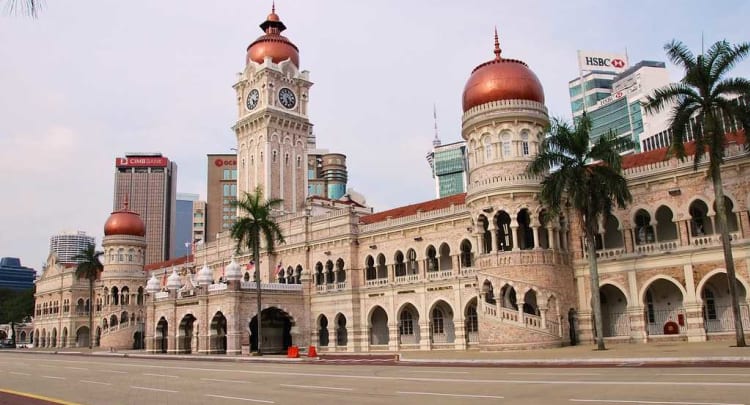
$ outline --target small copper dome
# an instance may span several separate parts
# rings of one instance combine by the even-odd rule
[[[463,111],[465,112],[474,107],[488,102],[514,99],[529,100],[544,103],[544,94],[542,86],[536,75],[528,67],[525,63],[519,60],[500,58],[501,53],[496,31],[495,36],[495,58],[476,67],[473,71],[465,86],[463,94]]]
[[[145,226],[138,213],[127,210],[127,203],[124,208],[118,211],[112,212],[110,216],[105,223],[104,228],[104,232],[105,236],[118,235],[145,236]]]
[[[291,41],[280,33],[286,29],[285,25],[280,21],[279,17],[275,12],[275,7],[273,7],[271,12],[260,26],[265,33],[250,44],[247,50],[246,63],[253,61],[257,63],[263,63],[266,57],[271,57],[273,63],[279,63],[285,60],[290,59],[295,66],[299,67],[299,50]]]

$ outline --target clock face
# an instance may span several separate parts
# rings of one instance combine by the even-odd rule
[[[259,97],[259,93],[257,89],[252,89],[248,94],[246,102],[246,106],[248,110],[252,110],[258,105]]]
[[[284,107],[289,109],[293,108],[296,104],[296,97],[293,91],[288,88],[283,88],[278,92],[278,97],[280,102]]]

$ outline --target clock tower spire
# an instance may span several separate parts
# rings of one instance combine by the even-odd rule
[[[280,34],[287,29],[276,12],[274,4],[269,15],[260,27],[264,33],[248,46],[244,68],[233,87],[236,92],[238,117],[233,129],[236,136],[238,157],[238,199],[245,192],[254,192],[257,187],[262,190],[266,199],[277,198],[283,200],[282,209],[287,212],[296,212],[304,207],[307,190],[307,178],[306,174],[308,141],[313,131],[307,115],[307,107],[309,90],[313,83],[309,80],[309,72],[299,70],[299,50],[289,39]]]

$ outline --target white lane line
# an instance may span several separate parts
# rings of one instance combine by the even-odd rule
[[[413,395],[422,395],[441,396],[454,397],[477,398],[484,398],[499,399],[503,399],[503,396],[482,395],[462,394],[451,394],[445,393],[423,392],[401,391],[397,391],[396,394]]]
[[[428,373],[433,374],[431,373],[438,374],[469,374],[469,372],[465,371],[442,371],[422,370],[416,370],[412,371],[410,370],[408,371],[404,370],[405,372],[412,373]]]
[[[67,378],[55,376],[46,376],[42,375],[41,377],[43,378],[54,379],[59,379],[64,380]]]
[[[337,387],[317,386],[305,385],[283,384],[279,384],[280,386],[285,387],[297,388],[316,389],[332,390],[341,391],[353,391],[353,388],[341,388]]]
[[[744,373],[668,373],[664,375],[681,376],[738,376],[745,377],[750,376],[750,374]]]
[[[112,385],[111,383],[101,382],[86,380],[79,380],[79,382],[91,384],[108,385]]]
[[[27,373],[20,372],[16,372],[10,371],[9,374],[20,375],[27,376],[31,376],[31,374]]]
[[[206,378],[202,378],[200,379],[204,381],[217,382],[237,383],[250,383],[247,381],[236,380],[216,379]]]
[[[81,367],[77,367],[65,366],[67,367],[63,367],[67,369],[79,370],[83,370],[87,371],[90,369]]]
[[[135,386],[130,386],[130,388],[135,389],[145,390],[152,391],[166,392],[173,393],[177,393],[178,391],[162,389],[145,387]]]
[[[664,401],[654,401],[632,400],[614,400],[592,399],[570,399],[570,401],[575,402],[586,402],[609,403],[625,403],[648,404],[677,405],[743,405],[745,404],[729,403],[701,402],[688,402],[674,401],[670,402]]]
[[[104,372],[113,373],[122,374],[126,374],[128,373],[124,371],[112,370],[99,370],[97,371]]]
[[[576,373],[570,372],[572,373],[564,372],[566,373],[552,372],[519,372],[510,374],[514,375],[542,375],[565,376],[597,376],[602,375],[599,373]]]
[[[148,376],[162,377],[175,378],[179,378],[179,376],[171,375],[158,374],[148,373],[144,373],[141,375]]]
[[[209,397],[227,399],[237,400],[251,402],[266,403],[273,404],[276,402],[265,400],[253,399],[249,398],[245,398],[226,396],[219,395],[205,394],[205,396]]]

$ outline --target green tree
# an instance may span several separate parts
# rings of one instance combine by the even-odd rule
[[[93,320],[94,288],[94,284],[103,268],[100,258],[104,253],[96,250],[96,245],[92,243],[71,258],[78,263],[75,274],[78,279],[87,279],[89,282],[89,304],[88,308],[89,316],[89,348],[93,348]]]
[[[238,254],[244,247],[252,252],[252,258],[254,265],[254,278],[256,282],[257,314],[257,354],[262,356],[261,343],[262,345],[261,318],[262,307],[261,302],[260,255],[261,240],[265,240],[265,252],[270,256],[275,250],[276,242],[284,244],[284,238],[280,228],[273,216],[273,208],[283,201],[279,199],[264,200],[262,190],[258,187],[254,193],[245,193],[240,200],[234,201],[233,205],[239,209],[239,216],[231,229],[231,237],[236,240],[236,250]]]
[[[664,47],[670,61],[684,69],[684,76],[681,81],[656,90],[647,99],[644,106],[647,113],[671,109],[670,126],[672,134],[671,152],[684,161],[687,155],[685,147],[689,129],[695,141],[694,169],[697,170],[701,160],[708,156],[708,177],[713,183],[717,223],[721,238],[734,318],[737,346],[746,347],[738,300],[736,277],[729,232],[727,226],[727,217],[721,173],[721,166],[724,162],[727,128],[723,122],[734,120],[740,123],[745,129],[750,128],[750,108],[732,99],[742,95],[746,102],[750,102],[750,81],[744,78],[733,78],[727,77],[731,69],[750,53],[750,42],[733,45],[724,40],[714,43],[707,51],[696,56],[680,41],[673,40]],[[746,145],[749,140],[745,132]]]
[[[22,322],[33,314],[34,304],[34,287],[28,289],[20,290],[0,289],[0,324],[9,323],[11,324],[12,343],[15,343],[16,336],[15,329],[15,324]]]
[[[529,165],[528,173],[545,176],[541,184],[540,201],[549,208],[552,214],[557,214],[568,205],[579,213],[586,242],[590,277],[592,311],[594,316],[597,346],[598,350],[605,350],[603,334],[598,271],[596,256],[596,237],[598,233],[600,221],[610,215],[615,205],[623,209],[632,198],[622,173],[622,159],[617,150],[632,147],[631,142],[617,139],[614,134],[610,133],[599,138],[596,143],[590,145],[589,135],[591,128],[590,119],[584,114],[578,121],[574,128],[559,119],[554,120],[549,130],[549,135],[542,143],[541,151]]]

